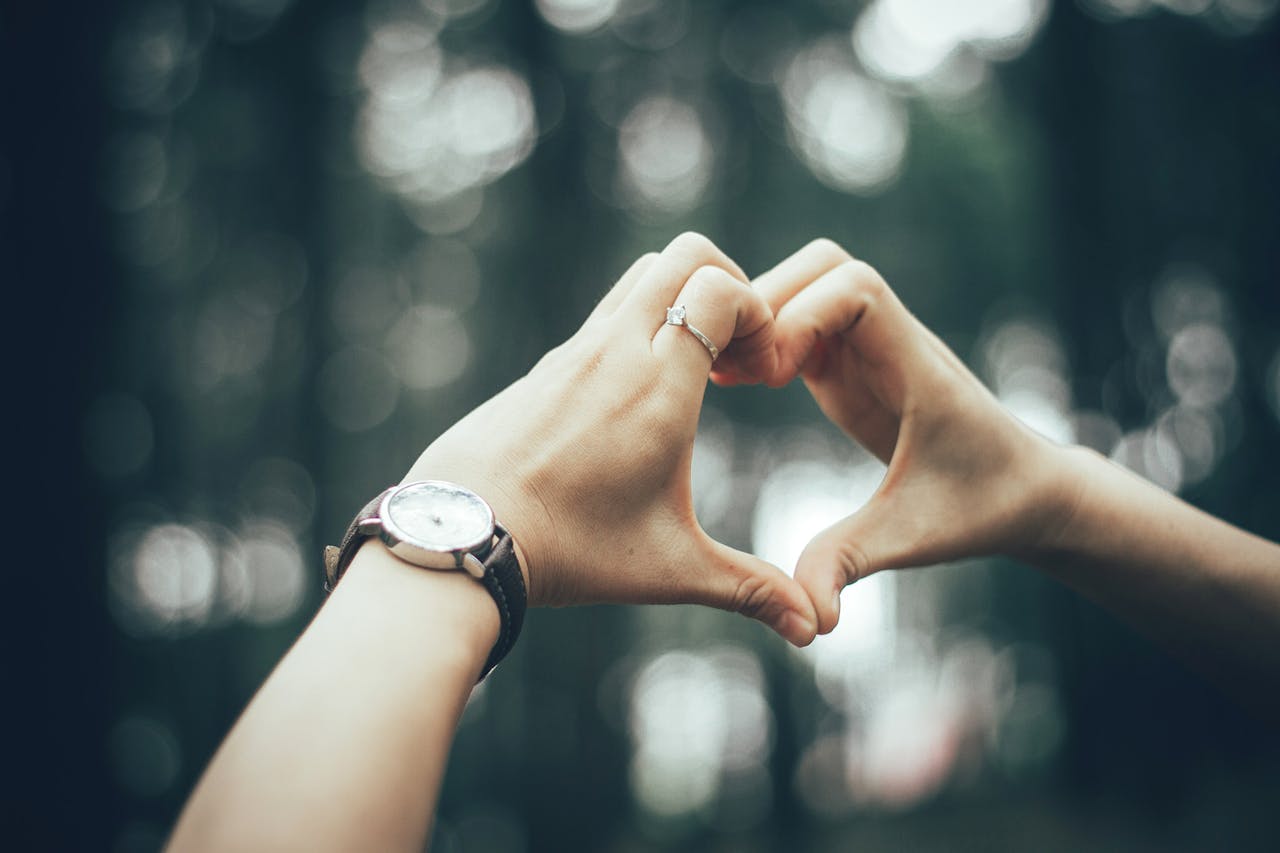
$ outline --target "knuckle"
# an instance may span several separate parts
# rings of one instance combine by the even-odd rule
[[[882,297],[887,289],[887,285],[877,271],[864,261],[851,259],[837,267],[846,291],[868,302],[872,302]]]
[[[683,255],[695,258],[713,258],[719,251],[709,238],[699,232],[687,231],[680,234],[671,241],[668,248]]]
[[[687,282],[690,287],[700,294],[704,294],[716,301],[734,294],[744,285],[722,268],[714,265],[704,264],[696,269]]]
[[[752,575],[748,575],[737,581],[730,603],[730,610],[751,618],[759,618],[772,601],[773,593],[770,583],[766,579]]]
[[[845,584],[850,584],[862,579],[870,574],[870,562],[864,551],[853,542],[846,540],[836,541],[833,551],[833,557],[838,570],[844,578]]]
[[[635,261],[634,266],[638,271],[642,272],[650,267],[661,255],[657,252],[650,251],[643,254]]]
[[[833,263],[840,263],[845,261],[852,260],[852,256],[841,246],[831,238],[821,237],[813,240],[805,246],[804,251],[828,260]]]

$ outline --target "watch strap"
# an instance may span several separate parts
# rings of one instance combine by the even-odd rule
[[[484,562],[486,570],[481,581],[498,606],[500,618],[500,633],[480,675],[480,681],[504,658],[514,645],[520,633],[527,605],[527,592],[511,534],[499,526],[495,532],[500,537]]]
[[[496,541],[483,561],[485,571],[480,581],[493,599],[498,609],[500,618],[500,633],[478,679],[482,681],[510,651],[520,634],[527,605],[527,591],[512,538],[508,531],[500,525],[495,525]],[[370,534],[363,531],[364,523],[376,517],[383,499],[397,487],[393,486],[380,493],[362,508],[347,529],[339,546],[326,546],[324,554],[325,572],[325,593],[331,593],[349,566],[360,547]]]
[[[325,570],[325,592],[330,593],[345,572],[367,535],[360,532],[363,523],[375,518],[382,501],[397,486],[392,486],[380,493],[364,506],[355,517],[345,533],[340,546],[326,546],[324,554]]]

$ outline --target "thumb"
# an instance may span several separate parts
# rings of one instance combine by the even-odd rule
[[[825,634],[835,629],[840,613],[840,594],[843,588],[880,570],[902,566],[901,546],[909,544],[915,537],[910,531],[897,529],[893,522],[896,515],[888,505],[888,498],[879,492],[861,509],[818,534],[806,546],[797,563],[795,579],[811,599],[818,619],[818,633]]]
[[[740,613],[765,624],[795,646],[802,647],[811,643],[817,632],[818,618],[811,600],[803,587],[781,569],[751,554],[739,551],[714,540],[709,540],[713,563],[728,569],[714,573],[721,579],[710,603],[719,608]]]

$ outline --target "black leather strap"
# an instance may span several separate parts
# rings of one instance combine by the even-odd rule
[[[361,524],[375,517],[382,501],[388,493],[397,487],[392,486],[382,492],[365,505],[355,517],[345,533],[340,546],[326,546],[324,555],[325,567],[325,592],[330,593],[345,572],[360,546],[367,537],[361,534],[359,529]]]
[[[512,538],[506,530],[500,527],[496,530],[500,538],[484,562],[486,571],[481,580],[498,606],[500,617],[500,631],[499,636],[480,675],[480,681],[504,658],[514,645],[520,633],[527,605],[527,592]]]
[[[510,651],[520,634],[527,605],[527,592],[511,535],[499,525],[495,531],[497,540],[483,562],[486,570],[480,581],[496,603],[500,617],[500,633],[477,681],[483,680]],[[360,530],[361,524],[375,517],[384,497],[397,487],[393,486],[381,493],[362,508],[346,531],[340,546],[326,546],[325,551],[325,592],[330,594],[346,571],[359,548],[369,536]]]

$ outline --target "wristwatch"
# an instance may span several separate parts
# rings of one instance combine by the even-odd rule
[[[451,482],[428,480],[395,485],[378,495],[361,510],[348,528],[341,545],[325,548],[325,591],[331,593],[365,539],[375,536],[395,555],[408,563],[428,569],[465,571],[482,583],[497,605],[501,621],[500,634],[481,673],[481,681],[511,649],[520,633],[528,596],[510,533],[496,521],[492,509],[477,493]]]

